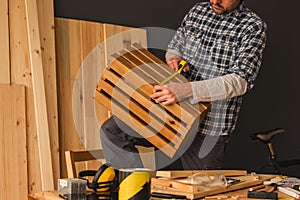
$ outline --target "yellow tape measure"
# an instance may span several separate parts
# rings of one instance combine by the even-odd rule
[[[180,74],[187,63],[185,60],[181,60],[178,65],[178,70],[176,71],[168,77],[161,82],[160,81],[160,85],[163,85],[168,82],[178,74]]]

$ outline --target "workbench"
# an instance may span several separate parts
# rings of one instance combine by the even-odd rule
[[[219,199],[223,200],[236,199],[242,200],[249,199],[248,197],[247,199],[247,192],[249,189],[250,188],[245,188],[243,189],[234,191],[220,194],[209,197],[205,197],[204,199],[209,200]],[[28,200],[62,200],[62,198],[58,196],[58,191],[48,191],[44,192],[36,193],[28,195]],[[292,200],[295,198],[292,198],[287,195],[281,193],[277,191],[279,199],[287,199]],[[151,200],[159,200],[159,198],[151,198]],[[254,200],[252,197],[250,200]]]

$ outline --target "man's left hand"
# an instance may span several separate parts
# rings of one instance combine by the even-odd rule
[[[175,103],[191,96],[192,96],[192,90],[191,85],[189,82],[185,83],[178,83],[173,82],[163,85],[158,85],[154,86],[153,93],[151,96],[151,98],[155,100],[156,103],[160,103],[163,105],[170,105],[175,104]]]

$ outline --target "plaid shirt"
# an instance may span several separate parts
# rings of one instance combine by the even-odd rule
[[[214,12],[208,2],[202,2],[195,5],[187,14],[168,47],[168,51],[179,55],[188,62],[191,69],[185,76],[191,81],[200,81],[235,73],[246,80],[248,92],[253,86],[261,65],[263,51],[265,46],[266,38],[266,26],[265,22],[241,3],[236,9],[225,15],[219,15]],[[214,136],[231,134],[235,128],[242,101],[242,96],[237,96],[230,99],[223,99],[212,102],[212,108],[200,126],[198,131],[202,134],[214,135]]]

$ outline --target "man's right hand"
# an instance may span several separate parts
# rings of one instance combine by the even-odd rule
[[[171,57],[171,58],[167,60],[167,63],[172,69],[177,71],[178,69],[178,64],[183,58],[179,56],[175,56]],[[189,71],[189,67],[187,63],[186,65],[183,69],[183,72],[185,72]]]

